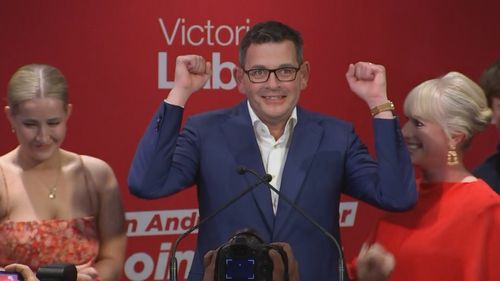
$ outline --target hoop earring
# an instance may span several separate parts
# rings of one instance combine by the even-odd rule
[[[447,163],[450,167],[451,166],[459,164],[458,160],[458,156],[457,154],[455,145],[449,145],[447,156]]]

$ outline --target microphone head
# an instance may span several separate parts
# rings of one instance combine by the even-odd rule
[[[237,169],[238,174],[243,175],[241,174],[245,174],[248,170],[246,167],[242,166],[238,166]]]
[[[269,174],[265,174],[264,176],[260,177],[255,171],[248,168],[244,166],[238,166],[237,169],[238,174],[240,174],[241,175],[246,173],[249,172],[262,180],[267,182],[271,182],[272,178],[273,177]]]
[[[267,181],[267,182],[271,182],[272,178],[273,177],[269,174],[265,174],[263,177],[263,179]]]

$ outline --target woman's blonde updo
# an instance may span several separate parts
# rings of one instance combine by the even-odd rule
[[[66,80],[62,73],[56,68],[52,66],[44,64],[31,64],[20,67],[12,76],[8,84],[8,104],[11,110],[12,114],[16,114],[18,105],[24,101],[31,99],[48,97],[55,98],[62,100],[66,111],[67,110],[68,100],[68,93]]]
[[[463,146],[466,147],[474,135],[484,129],[490,122],[492,116],[492,112],[488,105],[487,99],[481,87],[464,75],[458,72],[451,72],[441,77],[423,82],[412,90],[408,95],[404,103],[404,111],[406,116],[424,121],[425,120],[438,123],[449,137],[457,133],[462,133],[465,135]]]

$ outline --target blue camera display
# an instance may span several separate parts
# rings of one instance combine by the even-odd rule
[[[225,274],[226,274],[225,278],[229,280],[255,280],[255,263],[256,263],[255,259],[233,258],[227,258],[225,268],[226,266]]]

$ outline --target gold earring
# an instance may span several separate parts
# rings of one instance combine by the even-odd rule
[[[459,164],[458,160],[458,156],[457,154],[455,145],[449,145],[447,156],[447,163],[450,167],[451,166]]]

